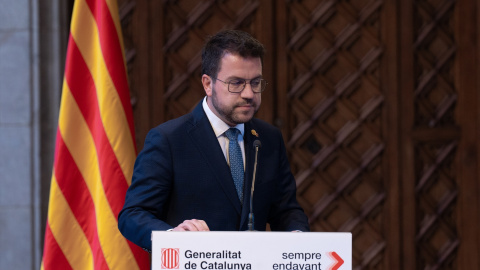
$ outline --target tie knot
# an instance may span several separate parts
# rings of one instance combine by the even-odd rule
[[[231,141],[237,141],[238,137],[238,134],[241,132],[236,128],[232,128],[228,129],[225,133],[226,137]]]

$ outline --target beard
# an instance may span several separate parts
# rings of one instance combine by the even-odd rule
[[[215,109],[220,116],[219,117],[223,120],[230,125],[235,125],[243,123],[250,121],[257,112],[259,107],[253,100],[249,99],[244,99],[232,105],[226,105],[219,102],[215,87],[212,87],[212,104]],[[246,114],[241,112],[236,112],[235,109],[241,106],[247,105],[247,104],[251,105],[254,109],[253,114],[249,115],[250,113]]]

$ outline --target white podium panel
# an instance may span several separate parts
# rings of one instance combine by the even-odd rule
[[[175,232],[153,231],[152,236],[152,270],[175,269],[202,269],[215,269],[222,270],[226,269],[283,270],[352,270],[352,233],[285,232]]]

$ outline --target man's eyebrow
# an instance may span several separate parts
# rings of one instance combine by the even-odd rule
[[[227,80],[237,80],[250,81],[259,79],[263,79],[263,76],[261,75],[259,75],[255,77],[250,79],[247,79],[235,76],[228,77]]]

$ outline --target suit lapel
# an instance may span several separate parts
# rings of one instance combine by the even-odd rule
[[[241,214],[242,207],[237,194],[229,168],[217,139],[209,121],[203,110],[202,103],[201,101],[200,104],[196,106],[192,113],[192,125],[187,131],[192,141],[198,148],[208,163],[215,181],[220,185],[232,204],[233,204],[238,214]]]

